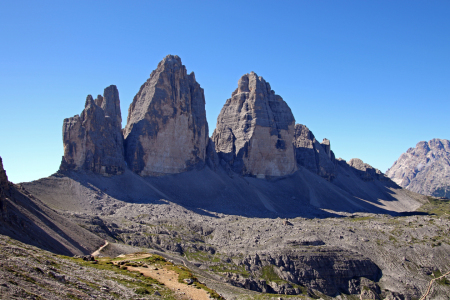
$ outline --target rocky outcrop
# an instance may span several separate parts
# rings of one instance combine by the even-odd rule
[[[121,116],[119,95],[116,86],[112,85],[105,89],[103,97],[99,95],[95,101],[92,96],[88,94],[85,104],[85,108],[80,115],[65,119],[63,125],[63,132],[64,154],[60,168],[62,170],[86,170],[107,176],[120,174],[124,172],[125,168],[123,145],[123,138],[121,128]]]
[[[217,119],[217,125],[212,137],[215,147],[220,159],[229,164],[234,171],[238,173],[262,178],[289,175],[297,170],[292,142],[295,122],[294,116],[285,101],[272,90],[269,84],[262,78],[252,72],[241,77],[238,83],[238,88],[232,93],[232,97],[227,100]]]
[[[381,292],[376,284],[381,276],[381,269],[369,259],[359,254],[336,247],[301,247],[297,250],[276,253],[251,255],[238,262],[238,266],[243,266],[251,276],[244,277],[238,274],[226,273],[226,281],[237,286],[266,293],[301,294],[305,287],[319,291],[329,296],[334,296],[341,292],[348,294],[360,294],[364,287],[369,287]]]
[[[9,183],[8,178],[4,169],[2,161],[2,159],[0,156],[0,197],[3,195],[7,194],[9,191]]]
[[[341,159],[340,158],[339,163],[343,164],[347,164],[351,169],[358,177],[364,181],[370,181],[379,180],[383,181],[384,180],[388,180],[384,174],[379,170],[366,163],[364,163],[361,159],[355,158],[354,158],[347,162]]]
[[[428,142],[424,141],[419,142],[415,148],[408,149],[407,152],[402,154],[399,158],[385,174],[402,187],[417,193],[438,197],[443,197],[450,198],[450,141],[443,139],[433,139]]]
[[[316,140],[314,135],[307,126],[300,124],[295,124],[295,132],[293,140],[295,151],[296,160],[298,165],[304,167],[310,171],[317,174],[330,181],[336,176],[335,159],[334,153],[331,151],[330,142],[328,139],[324,139],[322,143],[320,143]]]
[[[126,161],[130,169],[142,176],[154,176],[184,172],[204,164],[208,139],[208,126],[206,118],[204,91],[196,80],[193,72],[188,75],[185,67],[178,56],[168,55],[158,65],[157,69],[152,72],[149,79],[142,85],[129,108],[127,124],[124,130]]]

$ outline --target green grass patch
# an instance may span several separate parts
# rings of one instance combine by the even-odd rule
[[[370,220],[375,218],[371,216],[367,216],[365,217],[357,217],[349,218],[350,221],[353,222],[365,221]]]
[[[450,217],[450,200],[447,199],[443,200],[428,196],[427,198],[429,202],[421,206],[417,211],[425,212],[431,214],[433,214],[439,217],[446,216]]]
[[[74,295],[70,293],[69,293],[65,295],[67,296],[66,297],[70,299],[77,300],[81,300],[81,299]]]
[[[447,277],[443,277],[440,279],[435,281],[439,284],[442,285],[450,285],[450,281]],[[439,270],[435,270],[437,271],[433,271],[433,277],[436,278],[441,277],[443,275],[441,271]],[[446,275],[449,276],[450,276],[450,275]]]

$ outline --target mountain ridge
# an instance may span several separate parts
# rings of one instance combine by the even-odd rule
[[[405,153],[401,154],[398,160],[387,170],[386,175],[402,187],[421,194],[438,197],[450,198],[450,141],[436,138],[429,141],[422,141],[418,143],[415,148],[409,148]]]

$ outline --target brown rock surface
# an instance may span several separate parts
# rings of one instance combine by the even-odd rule
[[[112,85],[104,90],[104,97],[100,96],[94,101],[91,95],[87,96],[85,107],[81,114],[64,120],[63,129],[64,154],[60,169],[63,170],[89,170],[104,175],[113,175],[122,174],[125,169],[125,164],[123,152],[123,138],[121,130],[121,121],[120,102],[118,92],[116,86]]]
[[[206,155],[206,148],[208,144],[208,125],[206,119],[204,91],[196,81],[194,73],[188,75],[185,67],[178,56],[168,55],[158,65],[157,69],[152,72],[149,79],[144,83],[130,105],[127,124],[124,130],[126,160],[130,169],[142,176],[171,174],[183,172],[204,164]]]
[[[252,72],[241,77],[238,83],[238,88],[232,93],[232,97],[227,100],[217,119],[217,125],[212,138],[215,144],[215,148],[220,158],[229,164],[235,172],[264,178],[268,176],[282,176],[290,174],[297,170],[292,142],[295,122],[294,116],[285,101],[272,90],[269,84],[262,78]]]

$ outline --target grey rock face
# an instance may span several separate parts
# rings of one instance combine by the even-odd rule
[[[324,139],[322,143],[318,142],[312,132],[308,128],[307,126],[300,124],[295,124],[295,132],[293,140],[297,164],[304,167],[310,171],[317,174],[330,181],[336,176],[335,163],[335,159],[334,154],[331,150],[330,146],[330,142],[328,139]]]
[[[158,65],[157,69],[152,72],[149,79],[144,83],[130,105],[127,124],[124,130],[126,160],[130,169],[142,176],[153,176],[178,173],[190,170],[204,164],[208,142],[208,125],[206,119],[204,91],[197,82],[193,72],[188,75],[185,67],[178,56],[168,55]]]
[[[81,114],[64,120],[63,127],[63,132],[64,154],[60,168],[62,170],[87,170],[107,176],[120,174],[124,172],[125,168],[123,145],[123,138],[121,128],[121,118],[119,94],[116,86],[112,85],[105,89],[103,97],[99,95],[95,101],[90,94],[87,96],[85,107]]]
[[[415,148],[408,149],[407,152],[402,154],[399,158],[385,174],[402,187],[417,193],[438,197],[450,197],[450,141],[442,139],[433,139],[428,142],[424,141],[419,142]]]
[[[292,142],[294,131],[295,119],[290,109],[280,96],[276,95],[267,82],[252,72],[241,77],[238,83],[238,88],[232,93],[232,97],[227,100],[218,117],[216,127],[212,139],[220,159],[228,163],[235,172],[262,178],[269,176],[282,176],[290,174],[297,170]]]

